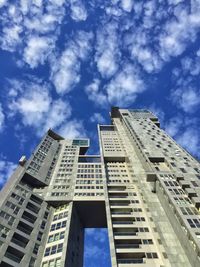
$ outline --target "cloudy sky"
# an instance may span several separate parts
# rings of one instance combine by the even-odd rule
[[[86,136],[91,138],[92,144],[91,153],[97,153],[96,130],[96,123],[109,123],[108,113],[111,105],[117,105],[123,108],[149,108],[159,116],[162,127],[192,154],[196,157],[200,158],[200,136],[198,131],[200,123],[200,14],[200,0],[84,0],[17,0],[0,0],[0,147],[0,186],[2,186],[9,175],[15,167],[18,160],[22,154],[29,155],[47,129],[51,127],[65,137]]]

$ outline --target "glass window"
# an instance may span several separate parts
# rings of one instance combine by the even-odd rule
[[[52,245],[51,254],[51,255],[56,253],[56,250],[57,246],[55,244],[53,247]]]

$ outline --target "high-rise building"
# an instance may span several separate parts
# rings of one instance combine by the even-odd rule
[[[51,130],[48,131],[28,161],[24,156],[19,160],[19,165],[2,190],[0,197],[0,267],[56,267],[83,267],[84,235],[84,228],[91,228],[107,227],[109,236],[110,252],[112,267],[146,266],[151,267],[165,267],[169,266],[178,267],[200,267],[200,166],[199,162],[195,159],[160,128],[159,119],[147,110],[120,109],[115,107],[111,110],[111,125],[98,125],[100,155],[86,155],[89,144],[89,139],[66,140]]]

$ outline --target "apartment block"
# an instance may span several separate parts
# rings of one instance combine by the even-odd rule
[[[160,126],[158,118],[148,110],[124,109],[113,107],[110,113],[111,121],[110,125],[98,125],[99,147],[99,155],[89,155],[87,151],[90,145],[89,139],[84,138],[69,140],[49,129],[28,160],[24,155],[20,158],[18,167],[9,179],[0,193],[0,267],[83,267],[84,241],[84,228],[108,228],[111,263],[112,267],[200,267],[200,163],[173,140]]]

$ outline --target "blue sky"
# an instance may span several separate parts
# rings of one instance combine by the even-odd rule
[[[192,154],[196,157],[200,158],[200,139],[199,132],[200,118],[199,114],[200,110],[200,0],[147,0],[143,1],[135,0],[70,0],[66,1],[62,0],[26,0],[16,1],[0,0],[0,149],[0,187],[4,184],[7,178],[16,166],[18,160],[22,154],[29,155],[47,129],[51,127],[65,137],[86,136],[90,138],[93,145],[90,151],[94,153],[98,152],[96,137],[96,123],[109,123],[108,113],[111,105],[117,105],[123,108],[148,108],[155,112],[160,118],[162,127]]]

